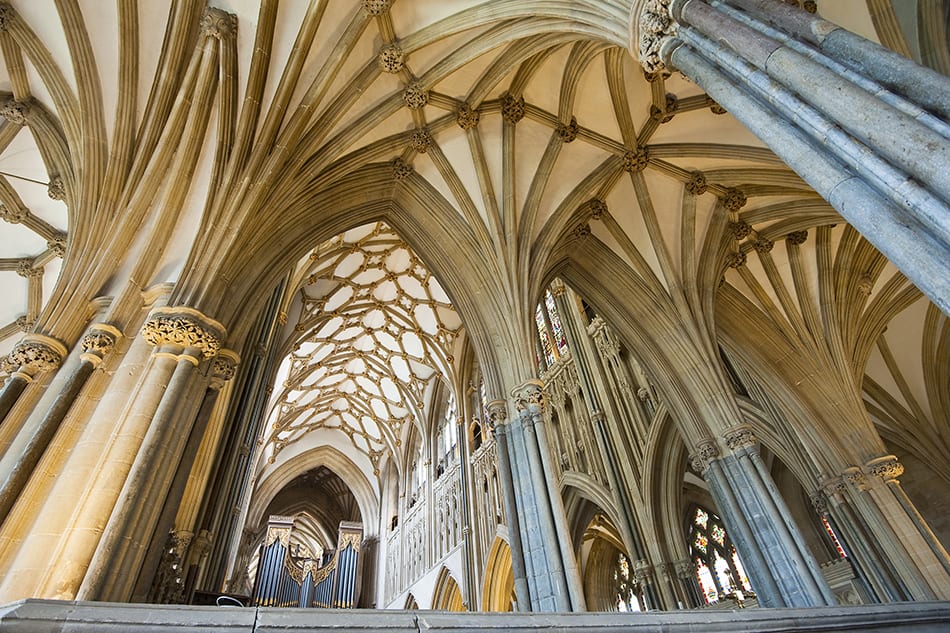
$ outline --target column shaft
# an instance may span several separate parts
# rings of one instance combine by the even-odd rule
[[[498,423],[495,427],[496,458],[499,474],[499,478],[508,526],[509,546],[511,550],[515,589],[519,611],[528,611],[532,603],[526,578],[525,561],[520,534],[521,530],[513,482],[508,439],[508,424]]]
[[[0,425],[4,420],[17,401],[29,382],[23,375],[15,374],[8,378],[0,394]]]

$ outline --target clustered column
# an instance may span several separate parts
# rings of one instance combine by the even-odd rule
[[[950,313],[950,229],[946,221],[950,206],[950,79],[807,12],[775,0],[649,0],[638,20],[639,58],[648,73],[673,67],[694,81],[756,135],[852,224],[945,312]]]
[[[37,375],[54,370],[58,367],[67,353],[66,347],[55,339],[39,334],[27,334],[14,348],[7,358],[12,370],[0,394],[0,424],[2,424],[28,384],[32,382]]]

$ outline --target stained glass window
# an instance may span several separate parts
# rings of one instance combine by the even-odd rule
[[[832,541],[840,558],[846,558],[847,556],[834,531],[826,517],[822,516],[821,519],[825,529]]]
[[[559,353],[564,353],[568,347],[567,342],[553,295],[548,289],[545,293],[545,304],[553,331],[555,343]]]
[[[536,324],[543,351],[548,365],[552,365],[555,361],[553,346],[546,326],[542,309],[540,304],[536,306]]]
[[[691,515],[691,521],[689,529],[689,540],[692,557],[696,564],[696,579],[707,603],[712,603],[727,597],[735,597],[737,589],[748,594],[752,589],[738,555],[718,516],[700,507],[695,507]]]
[[[629,560],[623,553],[619,553],[617,558],[616,565],[613,576],[616,586],[616,602],[617,610],[621,612],[638,611],[643,610],[641,599],[637,592],[637,585],[631,581],[631,572]]]
[[[484,379],[480,379],[479,387],[482,417],[483,421],[486,425],[490,424],[487,395]]]

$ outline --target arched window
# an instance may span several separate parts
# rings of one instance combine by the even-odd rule
[[[727,597],[735,597],[741,600],[742,594],[751,592],[752,588],[736,550],[724,528],[721,519],[711,512],[696,505],[692,510],[689,531],[689,545],[692,559],[695,565],[697,579],[706,603],[711,603]]]
[[[438,442],[439,460],[437,464],[437,476],[441,476],[445,471],[457,461],[457,446],[458,440],[457,419],[457,410],[454,395],[450,395],[446,408],[446,411],[441,424],[438,437]]]
[[[641,597],[638,593],[638,586],[635,581],[629,559],[622,553],[618,553],[616,561],[616,566],[613,574],[616,590],[616,602],[617,610],[621,612],[639,611],[643,611]]]
[[[540,344],[539,352],[543,354],[543,359],[537,358],[540,370],[542,370],[554,364],[561,355],[567,352],[568,346],[562,323],[553,294],[550,290],[546,288],[543,302],[536,305],[535,318]]]

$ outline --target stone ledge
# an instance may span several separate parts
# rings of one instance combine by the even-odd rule
[[[208,607],[80,602],[28,599],[0,606],[0,630],[4,633],[149,633],[153,632],[194,633],[203,632],[242,633],[350,631],[359,632],[420,633],[424,631],[454,632],[500,630],[506,633],[567,633],[577,631],[600,633],[632,631],[674,633],[754,632],[759,633],[825,632],[876,633],[944,633],[950,629],[950,602],[902,603],[853,607],[840,606],[805,609],[765,609],[721,611],[685,611],[638,614],[554,614],[454,613],[427,611],[336,610]]]

